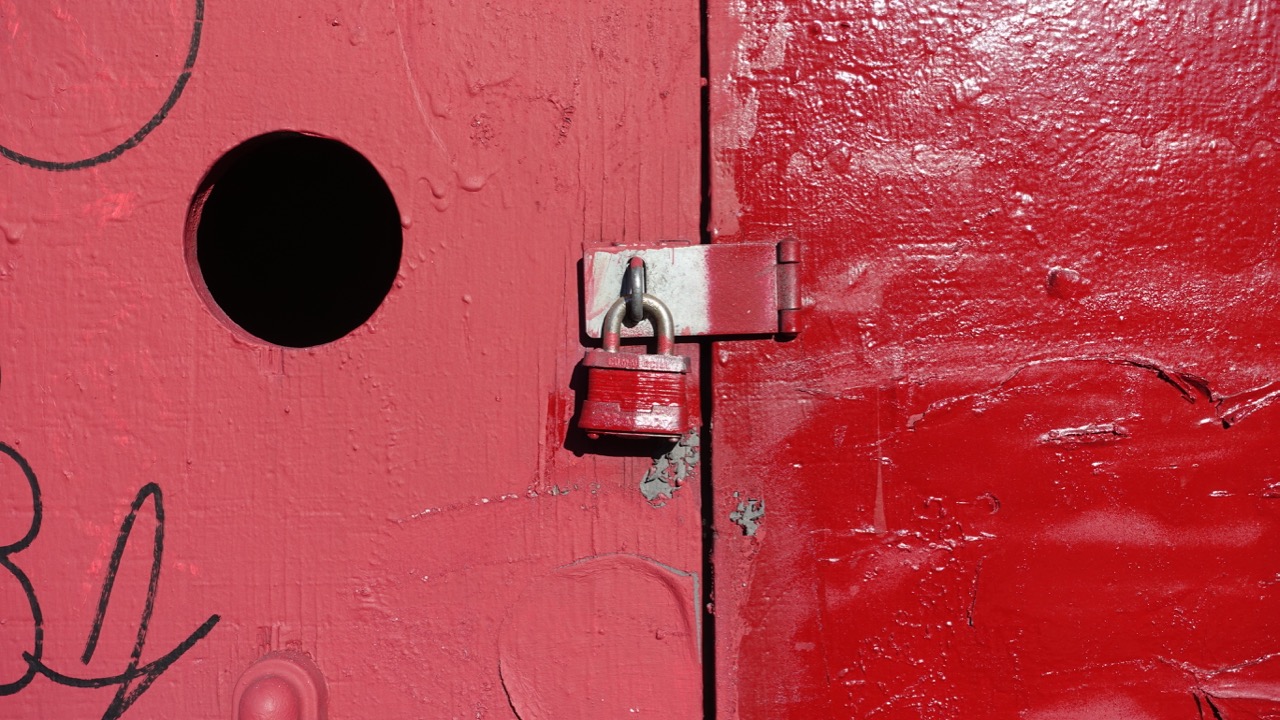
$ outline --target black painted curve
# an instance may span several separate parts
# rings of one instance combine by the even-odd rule
[[[50,161],[28,156],[0,144],[0,155],[16,163],[38,169],[58,172],[83,169],[113,160],[139,144],[164,121],[182,94],[191,76],[198,53],[204,17],[205,0],[195,0],[195,17],[187,56],[182,70],[165,102],[149,121],[128,138],[116,146],[98,155],[75,161]]]

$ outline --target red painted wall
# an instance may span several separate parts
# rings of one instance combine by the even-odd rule
[[[0,717],[230,717],[237,678],[268,650],[294,650],[312,658],[326,679],[332,718],[691,717],[700,710],[700,527],[697,477],[656,508],[640,490],[652,459],[590,453],[568,430],[581,347],[575,265],[585,247],[696,236],[698,206],[698,19],[693,4],[670,2],[495,3],[152,1],[0,3],[0,235],[0,441],[11,449],[0,470]],[[307,131],[342,140],[374,163],[396,198],[405,241],[400,269],[388,297],[369,322],[341,340],[307,350],[282,349],[242,337],[211,312],[190,278],[183,248],[189,202],[207,170],[222,154],[250,137],[277,130]],[[123,552],[92,657],[81,662],[130,504],[148,484]],[[144,644],[136,632],[146,607],[152,557],[158,578]],[[38,483],[43,521],[32,535],[31,482]],[[163,553],[154,543],[163,494]]]
[[[1225,1],[920,3],[790,1],[710,4],[715,234],[721,243],[797,236],[804,244],[805,331],[790,344],[719,343],[714,351],[714,407],[718,698],[724,718],[1267,718],[1280,714],[1276,471],[1277,286],[1275,250],[1280,218],[1280,34],[1275,3]]]

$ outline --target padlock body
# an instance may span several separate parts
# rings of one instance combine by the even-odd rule
[[[677,355],[644,354],[590,350],[582,363],[587,371],[587,394],[579,419],[579,425],[591,438],[603,435],[633,437],[679,437],[690,429],[692,415],[689,411],[689,358]]]

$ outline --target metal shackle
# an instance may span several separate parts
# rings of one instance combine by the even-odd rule
[[[671,355],[674,351],[674,321],[670,310],[665,303],[652,295],[644,294],[642,300],[644,315],[651,318],[656,340],[656,354]],[[605,315],[602,326],[602,348],[608,352],[618,352],[620,345],[620,335],[623,317],[627,314],[628,298],[622,297],[613,304]]]

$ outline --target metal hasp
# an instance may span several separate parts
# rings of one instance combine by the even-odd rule
[[[587,336],[600,338],[604,317],[620,296],[635,283],[638,262],[643,264],[644,292],[665,300],[675,318],[674,336],[791,335],[800,331],[799,240],[788,239],[775,243],[729,243],[637,248],[619,248],[586,251],[583,262],[583,320]],[[644,321],[619,330],[622,337],[646,336],[654,333],[650,322]]]
[[[647,292],[647,286],[645,278],[645,265],[643,259],[635,255],[629,260],[621,294],[627,299],[627,323],[634,324],[643,321],[645,316],[643,300]]]
[[[587,370],[587,396],[583,405],[578,425],[592,440],[604,435],[622,437],[663,437],[675,440],[692,427],[688,379],[691,359],[674,353],[673,314],[662,301],[650,294],[644,294],[641,299],[644,314],[656,329],[654,353],[620,352],[620,333],[623,316],[628,312],[628,297],[617,297],[602,322],[603,337],[602,348],[588,350],[582,364]]]

